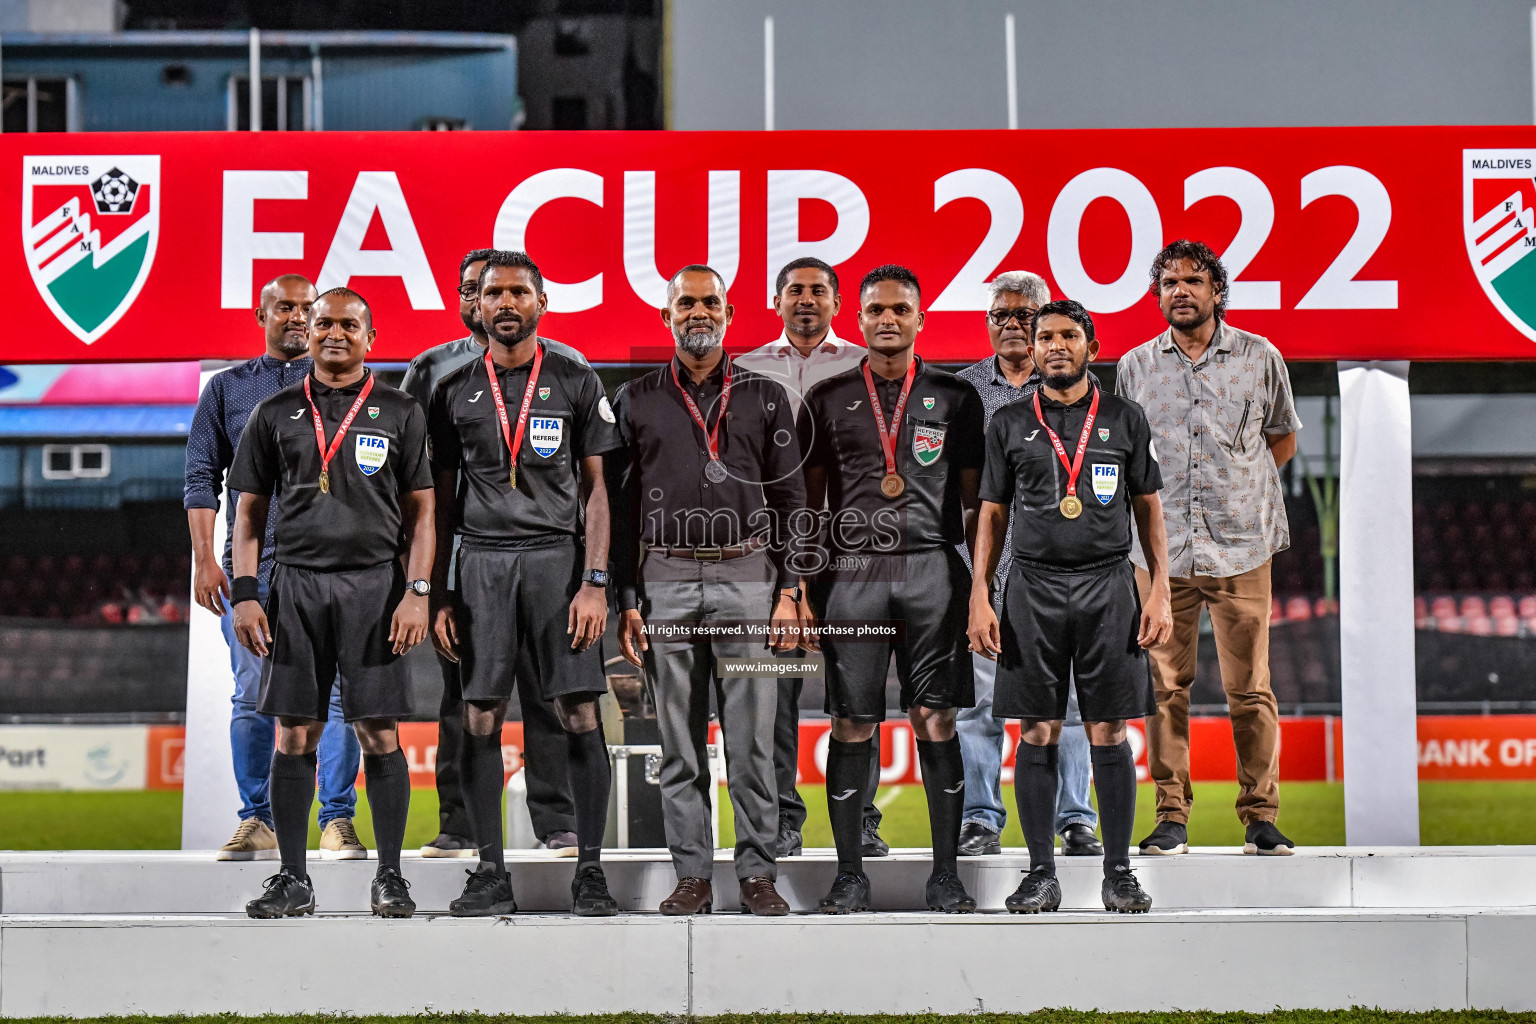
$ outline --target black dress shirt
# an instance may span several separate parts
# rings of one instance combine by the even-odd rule
[[[621,609],[638,608],[637,578],[642,546],[699,548],[735,546],[750,540],[768,542],[781,587],[793,586],[797,575],[791,566],[786,545],[797,517],[804,514],[805,496],[799,449],[788,398],[781,384],[768,377],[732,366],[732,391],[718,434],[718,453],[726,471],[725,479],[714,483],[704,475],[709,459],[707,436],[691,416],[672,373],[688,389],[707,425],[713,429],[719,421],[725,360],[701,383],[696,385],[675,357],[672,362],[625,384],[618,392],[613,406],[625,447],[609,457],[610,497],[614,507],[613,562]]]

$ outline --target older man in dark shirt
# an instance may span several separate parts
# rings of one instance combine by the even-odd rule
[[[728,628],[798,621],[799,586],[782,540],[805,503],[797,439],[785,389],[773,379],[735,367],[721,346],[732,315],[723,279],[710,267],[694,265],[672,277],[662,318],[676,338],[675,356],[669,363],[622,387],[614,407],[626,449],[610,462],[615,506],[614,563],[619,585],[621,651],[631,663],[648,667],[663,749],[661,780],[664,820],[679,883],[660,908],[664,915],[708,913],[712,906],[713,844],[709,816],[712,783],[706,746],[711,687],[716,695],[725,742],[730,796],[735,811],[736,861],[742,907],[755,914],[779,916],[790,909],[774,888],[778,805],[773,760],[777,679],[723,674],[721,660],[766,657],[763,632],[647,641],[646,620]],[[780,650],[795,647],[795,637],[783,633],[772,641]]]

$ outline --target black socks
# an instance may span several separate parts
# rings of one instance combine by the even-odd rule
[[[1113,878],[1117,873],[1130,870],[1129,849],[1133,834],[1136,799],[1136,769],[1130,743],[1124,741],[1114,746],[1092,746],[1090,750],[1104,849],[1104,873],[1106,878]]]
[[[1054,744],[1039,746],[1021,742],[1017,747],[1014,784],[1019,819],[1030,855],[1031,871],[1055,876],[1055,825],[1058,766],[1058,747]]]
[[[829,816],[837,852],[839,873],[862,873],[862,825],[864,805],[869,779],[872,741],[850,742],[829,739],[826,773]]]
[[[604,832],[606,827],[611,771],[604,734],[600,725],[584,733],[567,733],[570,779],[575,812],[578,844],[578,865],[599,862]]]
[[[931,741],[917,740],[917,748],[929,810],[934,874],[957,874],[958,839],[964,805],[964,773],[959,736],[952,736],[948,741]]]
[[[272,759],[270,777],[270,800],[283,871],[302,879],[307,877],[306,857],[308,846],[308,824],[315,793],[317,754],[291,755],[275,751]]]
[[[399,872],[401,850],[406,827],[410,794],[409,768],[403,751],[397,747],[392,753],[381,755],[364,754],[363,759],[367,798],[372,815],[380,870],[391,868]]]
[[[502,802],[505,779],[501,748],[501,730],[497,730],[490,735],[478,736],[465,732],[461,754],[461,775],[464,801],[471,827],[472,837],[479,847],[479,870],[505,874],[502,828]]]

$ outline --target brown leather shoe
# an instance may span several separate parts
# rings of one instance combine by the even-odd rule
[[[789,914],[790,908],[787,902],[777,893],[773,880],[765,876],[754,876],[744,879],[740,883],[741,904],[743,912],[749,912],[756,916],[784,916]]]
[[[712,908],[712,896],[710,882],[706,879],[694,877],[680,879],[672,894],[660,903],[659,910],[662,915],[671,916],[687,916],[710,913]]]

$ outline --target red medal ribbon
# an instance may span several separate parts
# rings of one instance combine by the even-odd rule
[[[917,361],[915,355],[909,365],[898,402],[894,410],[889,432],[884,417],[883,408],[877,394],[867,355],[860,365],[866,383],[868,395],[880,436],[886,467],[887,474],[895,474],[897,467],[895,454],[896,440],[900,432],[903,414],[917,369]]]
[[[515,478],[518,455],[524,435],[528,414],[541,370],[543,354],[542,347],[536,343],[530,374],[521,405],[514,434],[510,424],[507,410],[497,377],[496,368],[489,345],[485,351],[484,360],[490,387],[504,439],[510,456],[511,478],[515,488]]]
[[[375,377],[369,371],[356,399],[342,421],[334,439],[327,448],[321,414],[313,400],[310,381],[311,375],[306,375],[303,382],[305,395],[311,410],[316,437],[322,465],[321,470],[322,490],[328,492],[328,467],[341,445],[355,417],[362,407],[372,389]]]
[[[719,462],[718,445],[718,433],[726,412],[732,387],[732,365],[729,356],[725,354],[722,388],[718,412],[713,430],[709,428],[694,399],[683,386],[679,375],[675,358],[671,364],[671,370],[674,381],[680,392],[690,415],[705,436],[710,460],[714,462]]]
[[[1038,387],[1033,394],[1033,407],[1038,420],[1047,432],[1058,458],[1068,472],[1067,496],[1076,497],[1076,484],[1083,464],[1091,429],[1095,420],[1101,394],[1097,387],[1092,388],[1092,398],[1074,458],[1070,463],[1060,438],[1043,418]]]

